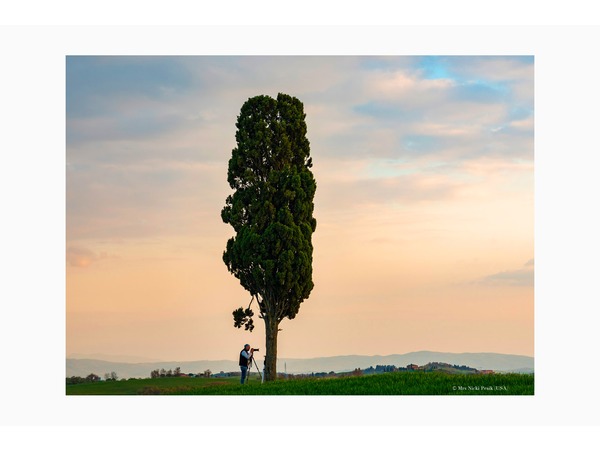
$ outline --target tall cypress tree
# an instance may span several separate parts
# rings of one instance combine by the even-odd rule
[[[264,319],[266,334],[265,380],[276,380],[277,340],[280,322],[285,318],[293,319],[299,311],[300,305],[308,297],[314,285],[312,279],[312,234],[316,228],[316,221],[313,216],[316,182],[310,169],[312,164],[303,104],[297,98],[280,93],[276,99],[263,95],[250,98],[243,105],[237,119],[236,143],[228,167],[228,183],[235,192],[227,198],[221,214],[223,221],[234,228],[236,235],[228,240],[223,259],[228,269],[252,296],[248,308],[241,307],[233,312],[235,327],[253,331],[253,307],[258,307],[259,318]]]

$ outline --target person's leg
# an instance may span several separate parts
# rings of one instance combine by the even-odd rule
[[[248,367],[240,366],[241,372],[241,384],[244,384],[246,376],[247,368]]]

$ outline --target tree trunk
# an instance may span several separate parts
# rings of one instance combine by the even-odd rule
[[[277,377],[277,372],[276,368],[277,360],[277,346],[278,324],[276,320],[265,320],[266,342],[265,378],[265,381],[274,381]]]

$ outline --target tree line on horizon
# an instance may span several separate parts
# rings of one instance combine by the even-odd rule
[[[437,362],[430,362],[422,366],[414,364],[410,364],[405,367],[398,367],[394,365],[381,365],[371,366],[365,369],[357,368],[350,371],[342,372],[315,372],[296,374],[278,373],[278,376],[287,379],[322,378],[338,378],[352,376],[359,376],[395,372],[418,371],[423,372],[442,371],[451,369],[462,372],[487,374],[495,372],[490,370],[479,370],[463,365],[452,364]],[[156,369],[151,371],[150,378],[193,377],[198,378],[225,377],[240,376],[240,371],[214,373],[209,369],[196,374],[190,373],[187,374],[182,372],[180,366],[173,369]],[[104,380],[96,374],[92,373],[85,377],[76,376],[66,377],[66,383],[68,385],[105,381],[117,381],[119,378],[115,371],[105,374]]]
[[[151,371],[151,378],[153,379],[157,378],[174,377],[179,377],[183,376],[190,377],[203,377],[208,378],[212,375],[212,371],[208,369],[203,372],[200,372],[196,374],[190,373],[186,374],[182,373],[180,367],[176,367],[174,370],[170,369],[166,371],[164,368],[158,369]]]
[[[66,384],[69,385],[85,383],[96,382],[102,381],[102,378],[94,373],[91,373],[85,377],[76,376],[66,377]],[[117,381],[119,378],[116,372],[112,371],[111,373],[105,373],[104,381]]]

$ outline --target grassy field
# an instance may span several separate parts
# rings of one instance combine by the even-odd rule
[[[450,374],[438,372],[398,372],[383,374],[350,377],[322,379],[279,380],[275,382],[261,384],[259,378],[252,377],[248,384],[241,386],[238,378],[211,379],[203,378],[166,378],[129,380],[89,383],[67,386],[66,395],[534,395],[534,376],[525,374],[503,374],[469,375]]]

